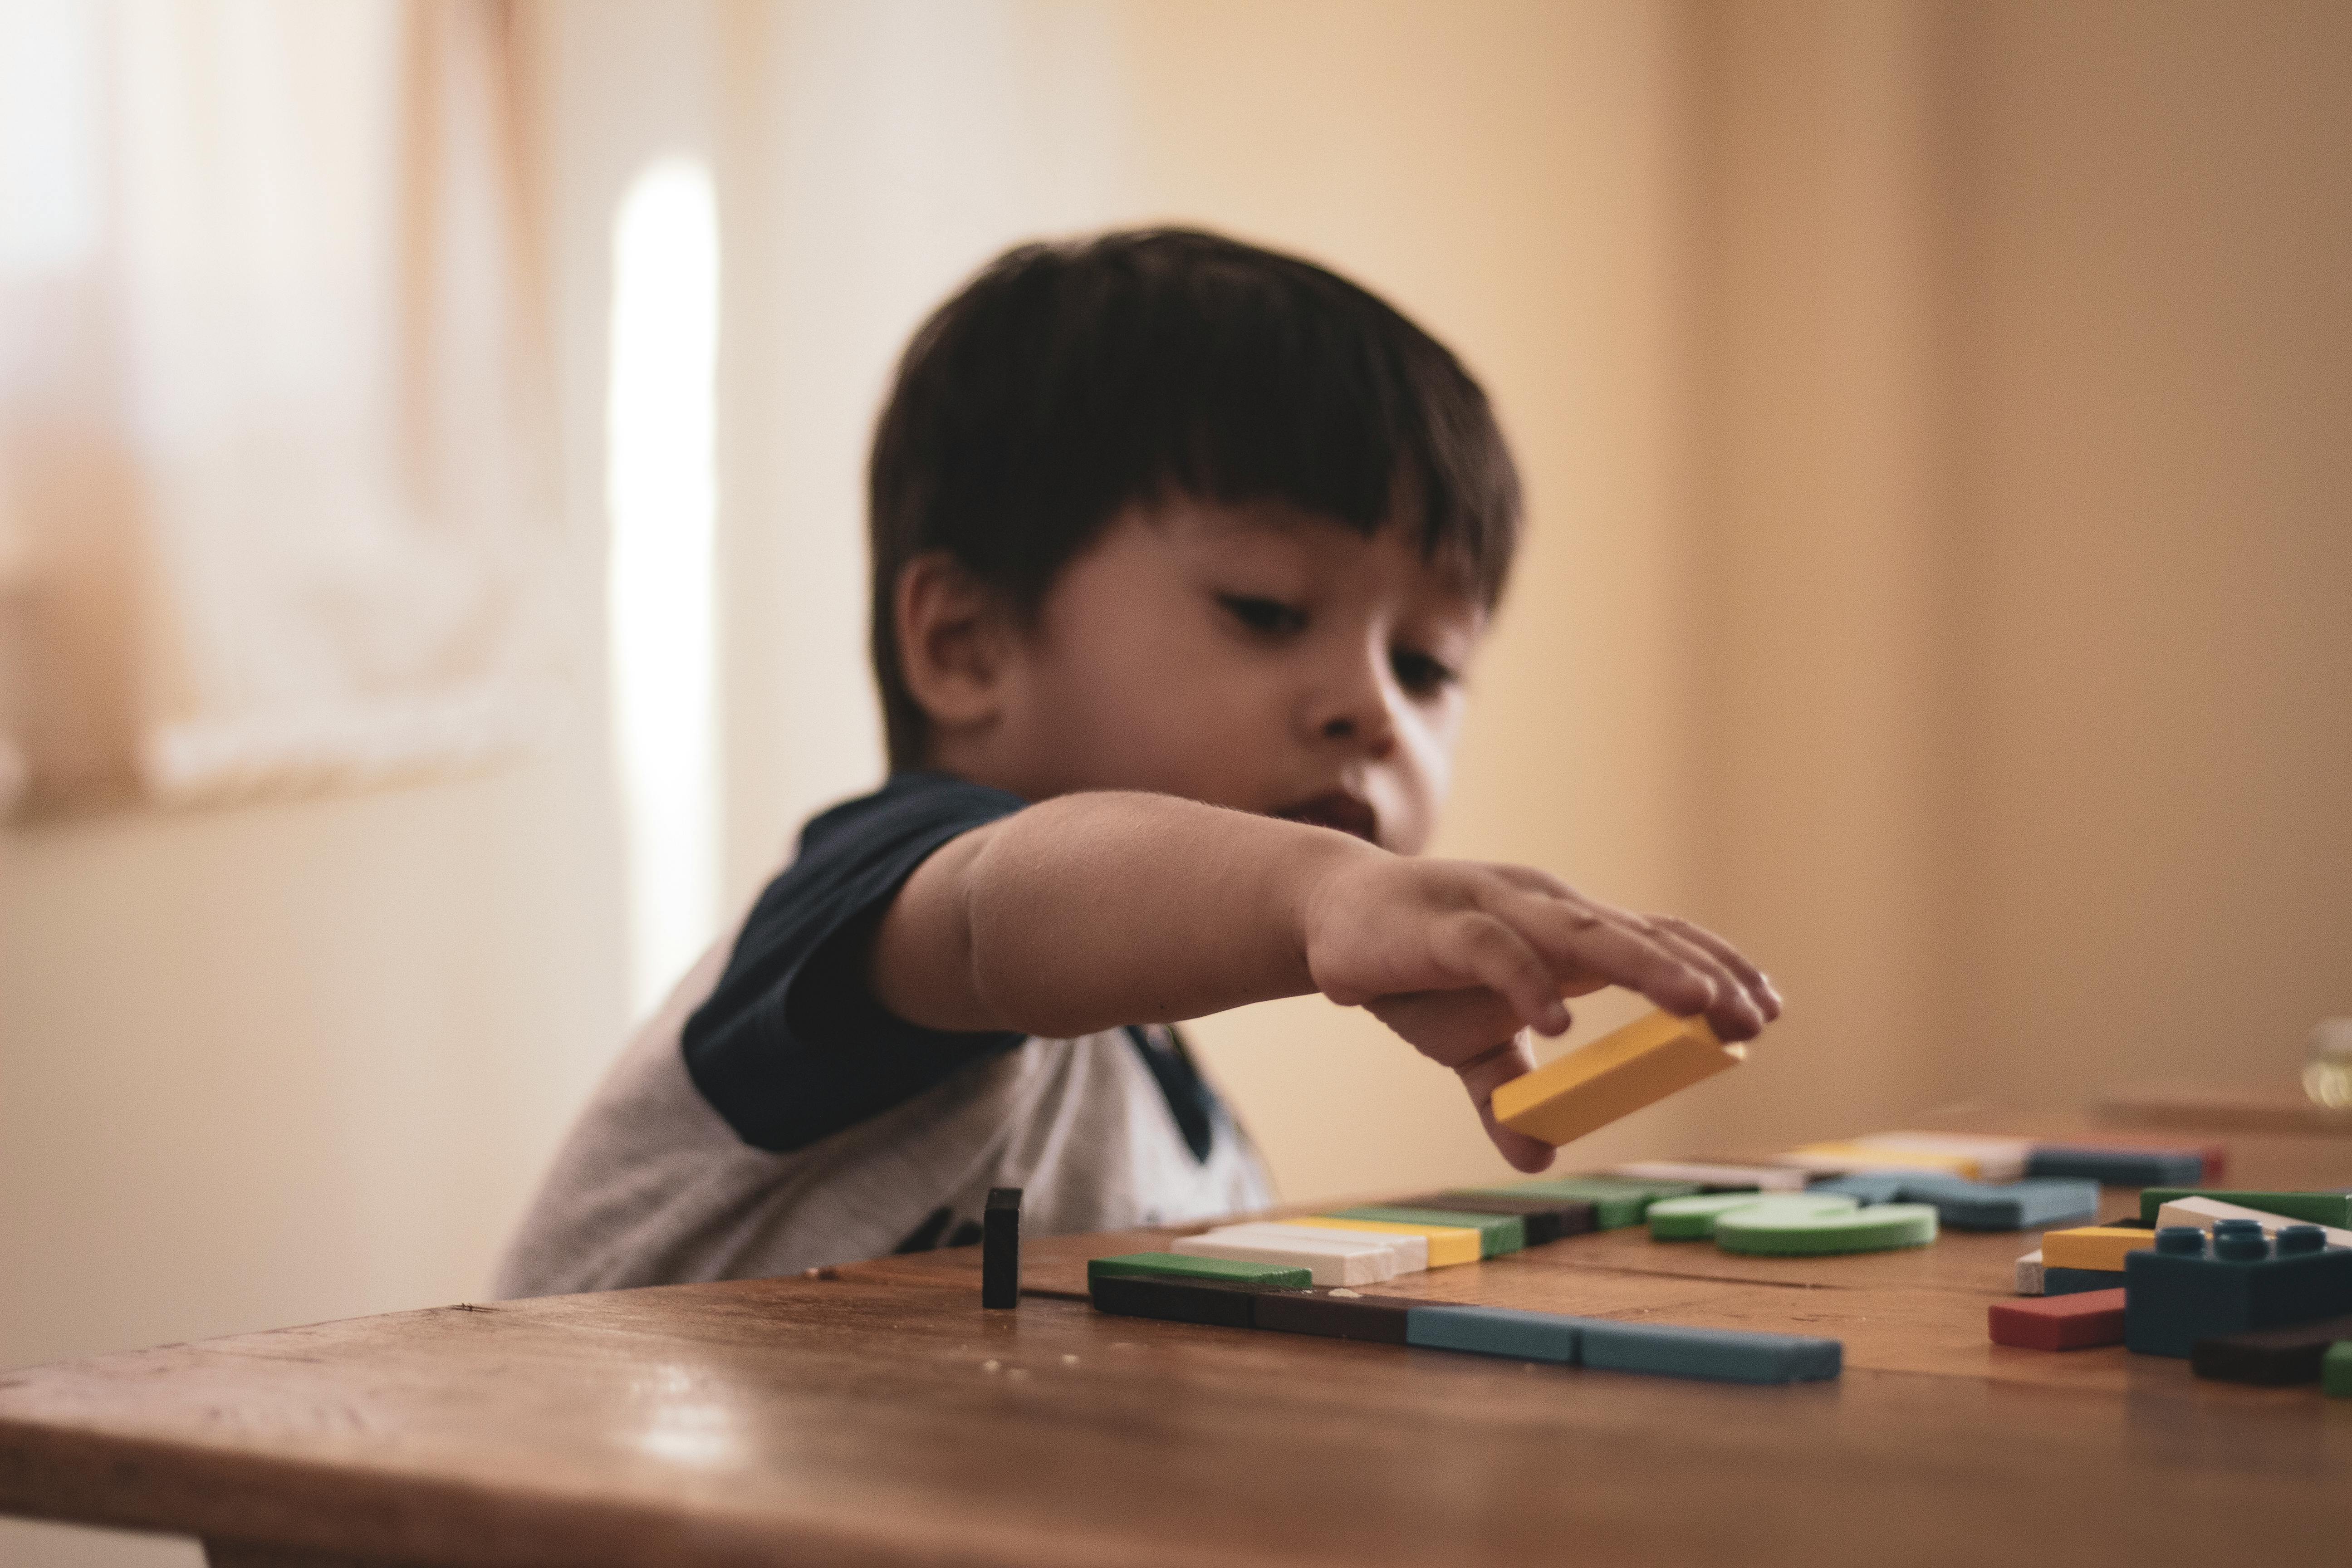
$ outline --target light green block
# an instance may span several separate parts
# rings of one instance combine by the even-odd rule
[[[1719,1216],[1769,1204],[1809,1215],[1842,1213],[1859,1207],[1854,1196],[1836,1194],[1768,1194],[1750,1192],[1700,1194],[1659,1200],[1651,1205],[1646,1215],[1653,1240],[1704,1240],[1714,1237]]]
[[[1192,1257],[1162,1252],[1149,1252],[1089,1259],[1088,1282],[1106,1277],[1170,1277],[1276,1288],[1309,1288],[1312,1272],[1307,1268],[1219,1258]]]
[[[1888,1204],[1839,1213],[1809,1213],[1761,1205],[1726,1213],[1716,1221],[1716,1240],[1722,1248],[1738,1253],[1776,1255],[1820,1255],[1882,1250],[1926,1245],[1937,1239],[1937,1210],[1929,1205]]]
[[[2352,1342],[2338,1342],[2332,1345],[2322,1359],[2322,1391],[2328,1395],[2337,1397],[2352,1397]]]

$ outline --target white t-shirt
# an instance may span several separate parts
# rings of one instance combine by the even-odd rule
[[[1021,807],[1019,798],[936,774],[899,774],[880,791],[814,819],[800,850],[735,931],[714,945],[632,1040],[571,1134],[499,1271],[497,1293],[515,1297],[795,1272],[811,1267],[972,1241],[991,1187],[1024,1188],[1024,1231],[1057,1234],[1203,1219],[1270,1206],[1274,1190],[1255,1150],[1167,1029],[1110,1030],[1072,1039],[940,1034],[889,1017],[864,990],[863,967],[873,922],[922,858],[959,833]]]

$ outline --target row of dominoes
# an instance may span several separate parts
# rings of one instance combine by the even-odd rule
[[[1900,1131],[1805,1146],[1771,1158],[1771,1163],[1830,1177],[1875,1173],[1936,1175],[2004,1184],[2030,1178],[2063,1178],[2129,1186],[2218,1182],[2226,1168],[2226,1149],[2219,1144],[2164,1145],[2140,1141],[2105,1142],[2080,1137],[2062,1142],[1975,1134]]]
[[[2352,1193],[2259,1193],[2152,1189],[2143,1194],[2139,1221],[2049,1232],[2041,1249],[2019,1261],[2017,1284],[2027,1299],[1989,1308],[1989,1332],[1994,1342],[2023,1348],[2061,1351],[2121,1343],[2136,1352],[2189,1358],[2199,1376],[2273,1384],[2320,1381],[2330,1394],[2352,1394]]]
[[[1127,1316],[1454,1351],[1595,1369],[1756,1384],[1779,1384],[1834,1378],[1842,1369],[1843,1346],[1837,1340],[1652,1323],[1635,1323],[1514,1310],[1426,1302],[1312,1286],[1307,1269],[1174,1253],[1148,1253],[1094,1259],[1089,1264],[1089,1287],[1096,1310]]]

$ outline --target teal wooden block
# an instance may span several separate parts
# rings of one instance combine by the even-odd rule
[[[1406,1343],[1412,1346],[1464,1352],[1570,1365],[1577,1362],[1580,1329],[1587,1321],[1561,1315],[1498,1308],[1415,1304],[1406,1313]]]
[[[1832,1379],[1842,1373],[1843,1342],[1832,1340],[1751,1331],[1582,1319],[1578,1348],[1580,1362],[1586,1368],[1753,1384],[1776,1384]]]
[[[2045,1268],[2042,1272],[2044,1295],[2054,1296],[2115,1289],[2123,1284],[2124,1275],[2117,1271]]]
[[[1359,1206],[1338,1211],[1336,1216],[1395,1224],[1451,1226],[1475,1229],[1480,1232],[1482,1258],[1522,1250],[1526,1245],[1526,1225],[1520,1216],[1480,1212],[1375,1205]]]
[[[1095,1258],[1087,1263],[1089,1284],[1105,1278],[1157,1276],[1276,1288],[1307,1288],[1312,1284],[1308,1268],[1253,1263],[1244,1261],[1184,1256],[1163,1252],[1150,1252]]]
[[[1930,1205],[1937,1208],[1940,1226],[1953,1229],[1999,1231],[2054,1227],[2070,1222],[2086,1222],[2096,1215],[2100,1202],[2100,1184],[2091,1180],[2030,1178],[2010,1183],[1982,1183],[1940,1174],[1907,1176],[1901,1184],[1900,1201]]]

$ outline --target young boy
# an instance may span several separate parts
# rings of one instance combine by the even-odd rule
[[[1469,666],[1503,586],[1519,526],[1517,474],[1482,392],[1446,350],[1381,300],[1318,267],[1198,232],[1147,231],[1015,250],[988,268],[916,335],[881,420],[871,465],[872,646],[894,773],[882,790],[814,818],[793,859],[643,1028],[572,1133],[501,1270],[503,1295],[759,1275],[971,1240],[990,1186],[1026,1188],[1024,1226],[1041,1235],[1189,1220],[1266,1206],[1274,1195],[1258,1159],[1167,1026],[1245,1003],[1311,991],[1370,1009],[1406,1041],[1457,1072],[1502,1154],[1523,1171],[1545,1168],[1550,1150],[1492,1121],[1492,1090],[1532,1064],[1521,1030],[1565,1031],[1565,998],[1613,983],[1746,1039],[1780,1011],[1769,982],[1725,942],[1683,921],[1614,910],[1530,868],[1419,859],[1446,787]]]

